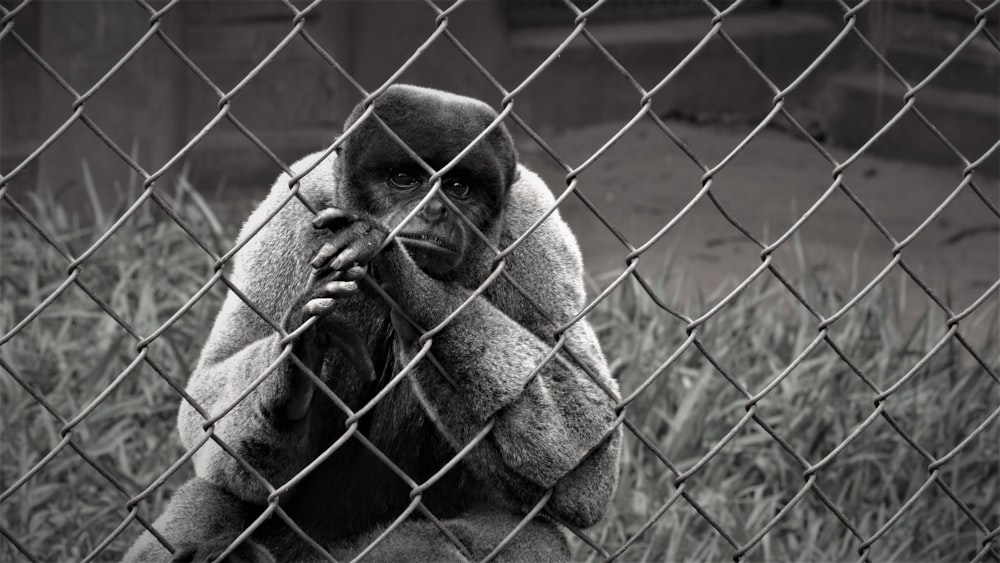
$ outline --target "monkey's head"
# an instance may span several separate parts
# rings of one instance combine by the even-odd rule
[[[374,116],[365,120],[341,147],[336,163],[338,181],[337,198],[339,205],[356,212],[366,213],[389,229],[396,228],[432,188],[428,173],[387,132]],[[481,101],[437,90],[407,85],[393,85],[374,100],[374,112],[408,147],[436,171],[445,166],[489,126],[498,113]],[[480,231],[495,239],[502,209],[516,172],[517,157],[510,135],[502,124],[488,134],[442,178],[442,191]],[[480,253],[478,238],[440,198],[434,197],[405,225],[400,234],[401,242],[422,269],[434,278],[451,279],[460,274],[460,266],[473,254]],[[345,130],[355,123],[365,110],[358,105],[347,119]]]

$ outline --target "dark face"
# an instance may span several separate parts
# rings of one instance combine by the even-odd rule
[[[372,118],[356,130],[342,147],[338,160],[339,194],[352,209],[368,213],[390,229],[396,228],[430,191],[429,174]],[[398,86],[388,90],[375,101],[375,114],[435,171],[444,167],[482,132],[496,115],[488,106],[477,101],[421,88]],[[443,177],[440,189],[457,209],[481,232],[489,234],[499,218],[514,172],[516,156],[507,130],[496,128]],[[440,196],[436,195],[400,230],[400,241],[423,270],[437,279],[452,279],[477,245],[477,235]],[[346,125],[351,124],[361,110],[356,110]]]
[[[474,235],[458,215],[439,197],[434,197],[410,220],[406,223],[399,235],[401,241],[414,259],[429,275],[438,278],[445,278],[459,266],[468,253],[471,239]],[[383,223],[392,228],[397,227],[427,194],[431,187],[427,180],[427,174],[418,168],[402,166],[386,170],[387,179],[376,188],[382,190],[384,199],[391,204],[383,217]],[[486,226],[482,219],[488,219],[499,202],[495,201],[498,194],[490,193],[474,176],[459,173],[445,175],[441,188],[457,209],[482,229]]]

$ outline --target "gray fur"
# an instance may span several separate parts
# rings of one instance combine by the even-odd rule
[[[486,500],[479,511],[444,521],[479,558],[494,548],[546,488],[555,487],[547,508],[563,521],[585,528],[603,517],[617,485],[620,430],[580,463],[613,423],[617,389],[590,325],[583,319],[565,332],[566,345],[615,396],[610,397],[561,352],[524,389],[525,379],[556,344],[552,326],[507,282],[501,278],[434,339],[433,352],[457,381],[453,388],[426,361],[419,364],[399,391],[390,394],[367,435],[376,445],[392,438],[385,433],[427,415],[456,448],[465,445],[491,417],[497,422],[491,435],[466,458]],[[311,228],[311,214],[294,198],[265,223],[265,219],[288,195],[288,178],[283,175],[245,224],[238,240],[248,242],[235,256],[232,282],[278,324],[306,285],[310,259],[322,245],[324,233]],[[231,291],[219,313],[187,390],[211,415],[222,411],[280,355],[279,336]],[[172,542],[201,541],[215,533],[197,524],[215,517],[240,531],[263,510],[267,490],[211,440],[194,455],[198,479],[178,492],[155,526]],[[254,462],[273,486],[280,486],[312,461],[326,447],[315,438],[326,428],[320,414],[311,411],[305,424],[282,431],[272,426],[262,410],[287,394],[289,362],[282,362],[248,397],[215,425],[215,434],[238,451],[266,452]],[[508,257],[506,269],[559,325],[584,307],[583,268],[579,248],[567,225],[556,211]],[[398,301],[422,324],[433,327],[468,297],[469,289],[423,276],[399,246],[393,267],[409,268],[410,286],[399,288]],[[553,204],[552,195],[538,176],[520,165],[503,210],[501,232],[489,234],[504,249]],[[375,560],[448,558],[454,548],[431,524],[411,519],[372,554]],[[501,560],[558,560],[568,556],[564,541],[553,524],[538,518],[526,527]],[[329,156],[301,180],[301,194],[319,208],[338,205],[334,156]],[[193,448],[204,436],[202,416],[185,402],[179,407],[178,426],[184,447]],[[168,552],[147,532],[126,556],[125,561],[168,560]],[[361,297],[346,300],[343,306],[366,335],[377,331],[370,304]],[[352,538],[327,538],[327,545],[338,558],[357,552],[381,531],[377,529]],[[360,394],[348,372],[334,370],[325,376],[345,398]],[[296,174],[318,161],[320,152],[293,164]],[[415,352],[397,344],[398,363],[405,364]],[[280,552],[283,539],[253,537]],[[214,498],[228,498],[232,507],[220,507]],[[479,256],[484,269],[492,257]],[[294,551],[296,561],[308,556]]]

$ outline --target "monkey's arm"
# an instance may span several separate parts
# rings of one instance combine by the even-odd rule
[[[508,282],[499,281],[488,300],[478,296],[434,338],[433,353],[448,371],[454,386],[425,359],[413,373],[418,394],[444,432],[460,447],[472,439],[493,418],[496,424],[482,446],[473,450],[473,465],[494,474],[517,500],[529,504],[537,500],[542,490],[555,487],[548,507],[565,521],[586,528],[601,519],[616,488],[620,430],[612,431],[618,392],[590,325],[583,319],[566,330],[564,347],[588,369],[582,369],[562,351],[553,355],[555,325],[524,300]],[[549,218],[508,260],[509,271],[558,324],[567,321],[584,306],[582,267],[575,239],[557,214]],[[470,296],[467,290],[438,282],[416,270],[407,256],[397,249],[389,255],[394,268],[405,268],[408,286],[395,288],[400,304],[425,328],[436,326]],[[552,201],[547,189],[533,174],[522,171],[522,179],[515,187],[507,213],[508,229],[519,235]],[[418,347],[403,346],[403,360],[410,360]]]
[[[254,380],[269,370],[274,369],[259,386],[214,425],[214,433],[259,470],[276,487],[315,457],[317,444],[307,420],[282,421],[281,410],[292,391],[294,365],[289,359],[279,361],[284,348],[275,328],[230,291],[216,319],[197,366],[190,378],[187,391],[210,416],[217,415],[238,399]],[[288,192],[287,179],[283,174],[265,200],[249,218],[238,239],[247,243],[236,255],[231,280],[260,311],[279,324],[285,319],[307,281],[309,253],[318,249],[322,242],[309,225],[311,215],[299,201],[289,201],[267,222],[268,216],[280,207]],[[233,458],[210,439],[194,456],[196,473],[246,501],[263,502],[267,490]],[[179,412],[178,426],[183,445],[193,447],[205,436],[204,419],[188,402],[182,402]],[[319,206],[327,188],[327,166],[322,166],[302,180],[301,192]],[[293,170],[300,170],[317,156],[313,155],[293,165]],[[262,229],[251,237],[256,227],[262,224]]]

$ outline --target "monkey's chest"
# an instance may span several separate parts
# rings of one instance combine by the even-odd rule
[[[308,493],[294,498],[290,511],[304,519],[300,523],[318,537],[333,541],[355,535],[392,521],[405,510],[410,501],[411,488],[399,470],[418,485],[427,482],[453,458],[455,452],[428,417],[405,380],[391,389],[379,402],[358,421],[357,427],[338,432],[334,441],[348,433],[352,436],[301,485],[300,490]],[[423,494],[422,501],[439,519],[461,515],[475,505],[481,493],[482,486],[461,461]]]

